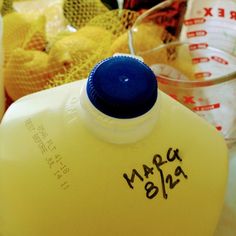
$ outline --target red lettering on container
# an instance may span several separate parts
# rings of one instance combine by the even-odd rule
[[[193,58],[192,61],[193,64],[204,63],[208,62],[211,60],[207,57],[201,57],[197,58]]]
[[[213,10],[213,8],[204,8],[203,10],[205,11],[204,16],[205,17],[213,17],[226,18],[226,17],[232,20],[236,20],[236,11],[230,11],[232,10],[228,11],[227,9],[221,8],[214,8],[214,12],[212,12]],[[187,22],[187,24],[190,23],[191,25],[191,21],[189,22]]]
[[[205,49],[209,46],[208,45],[207,43],[200,43],[196,44],[192,44],[189,46],[189,50],[191,51],[199,49]]]
[[[210,77],[212,75],[211,72],[198,72],[200,73],[195,73],[195,78],[198,79]]]
[[[207,111],[220,108],[220,103],[215,103],[217,104],[212,104],[200,106],[193,107],[192,110],[197,111]]]
[[[236,11],[231,11],[230,14],[230,19],[235,20],[236,20]]]
[[[184,101],[182,101],[186,104],[195,104],[194,97],[195,96],[183,96]]]
[[[225,17],[225,10],[222,8],[218,8],[218,16],[221,17]]]
[[[203,30],[197,30],[199,31],[195,31],[187,32],[187,37],[190,38],[197,37],[206,36],[207,35],[207,31]]]
[[[168,94],[169,96],[176,100],[178,100],[178,98],[176,94]]]
[[[190,18],[192,19],[188,19],[184,21],[184,24],[187,26],[195,25],[198,24],[202,24],[207,20],[204,18]]]
[[[211,13],[212,9],[213,8],[204,8],[205,12],[205,15],[203,16],[213,16],[212,11]]]
[[[227,61],[224,59],[220,57],[216,56],[212,56],[211,59],[221,64],[228,65],[229,64],[228,61]]]

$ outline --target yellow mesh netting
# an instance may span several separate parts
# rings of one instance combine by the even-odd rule
[[[12,55],[7,64],[5,68],[4,76],[5,82],[5,86],[7,90],[8,94],[11,98],[11,99],[15,100],[19,98],[24,95],[34,92],[39,91],[37,90],[42,89],[46,81],[49,77],[49,73],[47,67],[48,55],[43,52],[35,50],[25,50],[21,48],[16,48],[12,53]]]
[[[4,31],[3,35],[4,57],[4,77],[5,87],[11,98],[15,100],[21,96],[29,93],[23,93],[18,96],[20,91],[25,91],[21,86],[28,87],[25,82],[28,81],[29,87],[35,80],[39,79],[35,76],[38,72],[33,73],[37,66],[42,66],[40,65],[35,66],[31,69],[31,73],[26,73],[22,78],[22,71],[24,70],[25,60],[27,61],[38,59],[39,55],[37,54],[32,54],[32,51],[44,53],[43,52],[46,46],[45,27],[45,20],[44,16],[40,16],[35,18],[33,15],[22,15],[16,12],[6,14],[3,19]],[[17,84],[17,86],[8,86],[10,85]],[[25,89],[30,92],[28,88]],[[31,90],[36,91],[35,88]],[[38,61],[42,63],[42,60]],[[32,75],[34,79],[31,79]],[[15,88],[14,90],[11,88]]]
[[[116,40],[122,35],[126,33],[136,20],[138,13],[128,10],[109,10],[98,0],[64,0],[52,0],[48,1],[44,0],[37,0],[31,1],[27,1],[13,1],[12,6],[9,1],[4,2],[9,4],[9,9],[5,6],[5,13],[3,18],[4,30],[3,40],[5,56],[4,65],[4,74],[5,88],[8,96],[14,101],[25,95],[48,88],[81,79],[86,78],[95,64],[106,57],[111,56],[116,52],[127,52],[113,45]],[[111,44],[113,47],[111,51]]]
[[[96,16],[108,12],[108,9],[102,4],[100,0],[64,0],[63,5],[63,9],[65,18],[66,18],[73,27],[78,28],[85,26],[87,22]]]
[[[99,15],[91,19],[87,24],[87,25],[94,26],[98,26],[103,28],[111,32],[114,36],[118,37],[119,36],[128,30],[134,23],[139,14],[137,12],[123,9],[124,10],[112,10],[108,12],[101,15]]]
[[[76,61],[75,65],[68,70],[64,75],[60,74],[51,80],[49,82],[47,87],[52,87],[68,82],[74,81],[80,78],[86,78],[94,64],[107,57],[112,55],[117,52],[126,53],[126,50],[120,50],[120,48],[115,48],[113,45],[113,49],[111,52],[111,46],[117,39],[121,35],[129,29],[133,24],[139,13],[126,10],[113,10],[104,14],[96,16],[89,21],[86,26],[79,29],[75,35],[82,37],[87,36],[89,42],[90,40],[94,40],[94,47],[91,46],[92,51],[86,50],[85,55],[81,54],[76,57]],[[125,46],[128,42],[124,42]]]

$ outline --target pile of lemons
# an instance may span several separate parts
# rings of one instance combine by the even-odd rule
[[[80,0],[76,1],[68,0],[57,0],[11,1],[3,0],[5,5],[3,19],[4,32],[3,36],[4,54],[4,73],[5,89],[9,97],[14,101],[25,95],[38,91],[77,80],[86,78],[93,67],[99,61],[116,53],[129,53],[128,40],[128,31],[132,26],[139,15],[138,12],[122,9],[110,10],[103,5],[100,0]],[[163,43],[161,39],[162,30],[155,25],[148,25],[140,28],[140,34],[136,39],[135,43],[142,51],[153,47],[157,44]],[[149,35],[144,41],[144,35]],[[151,60],[151,57],[144,60]]]
[[[4,8],[3,21],[4,32],[3,35],[4,57],[4,75],[5,89],[9,97],[14,101],[25,95],[64,83],[79,79],[86,78],[89,72],[95,63],[106,57],[111,55],[110,48],[116,37],[110,29],[117,28],[115,25],[105,28],[101,20],[93,22],[89,25],[88,22],[102,12],[105,14],[110,12],[99,0],[77,1],[80,8],[80,15],[75,17],[73,1],[52,0],[52,1],[39,0],[31,1],[8,1],[4,0],[2,11]],[[111,26],[111,22],[106,22]]]

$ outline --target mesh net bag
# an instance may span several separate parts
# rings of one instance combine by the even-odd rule
[[[139,14],[137,12],[123,9],[124,10],[112,10],[104,14],[100,15],[97,16],[91,19],[87,24],[87,25],[94,26],[98,26],[103,28],[109,31],[115,36],[117,37],[121,35],[131,28]]]
[[[41,51],[33,50],[25,50],[21,48],[16,48],[12,53],[12,55],[9,60],[6,67],[4,72],[5,86],[7,90],[8,95],[10,96],[12,100],[16,100],[22,96],[42,89],[46,81],[49,76],[49,72],[47,70],[47,62],[48,57],[46,53]]]
[[[119,37],[126,33],[136,20],[138,13],[130,10],[110,10],[98,0],[51,0],[49,1],[43,0],[25,1],[5,1],[5,13],[3,17],[4,31],[3,39],[4,49],[4,76],[5,88],[8,99],[14,101],[25,95],[73,81],[86,78],[95,64],[106,57],[111,56],[116,52],[126,52],[127,41],[123,41],[124,47],[111,47]]]
[[[14,100],[24,95],[28,94],[31,90],[28,86],[35,87],[31,85],[36,81],[41,80],[41,77],[38,77],[38,71],[34,73],[38,66],[41,67],[37,63],[42,62],[44,63],[44,60],[38,60],[43,54],[45,59],[47,56],[44,51],[46,46],[45,27],[45,20],[44,16],[40,16],[35,18],[33,15],[23,15],[19,13],[15,12],[11,12],[3,17],[4,32],[3,35],[4,57],[4,79],[6,91],[8,92],[10,97]],[[31,67],[26,69],[26,63],[30,63],[36,64]],[[34,87],[31,92],[37,91]],[[34,61],[38,62],[36,63]]]
[[[66,18],[73,27],[78,28],[85,26],[87,22],[96,16],[108,12],[108,8],[107,8],[102,4],[100,0],[64,0],[63,5],[63,10],[65,18]]]
[[[86,78],[93,67],[96,63],[105,58],[111,56],[115,53],[128,53],[128,41],[123,41],[123,47],[118,47],[112,46],[120,36],[127,32],[128,29],[132,26],[136,19],[138,15],[138,13],[127,10],[112,10],[101,15],[98,15],[93,18],[83,27],[77,31],[76,35],[82,37],[87,35],[88,41],[92,40],[96,41],[92,51],[87,50],[84,55],[81,54],[74,58],[75,64],[64,74],[60,74],[56,76],[50,81],[46,87],[53,87],[67,82],[71,82],[76,80],[79,78]]]

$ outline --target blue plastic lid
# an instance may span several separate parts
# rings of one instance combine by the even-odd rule
[[[99,110],[109,116],[117,118],[134,118],[144,114],[152,108],[157,99],[157,81],[155,75],[148,66],[139,60],[128,56],[115,56],[104,60],[95,66],[88,78],[87,91],[88,96],[93,105]]]

